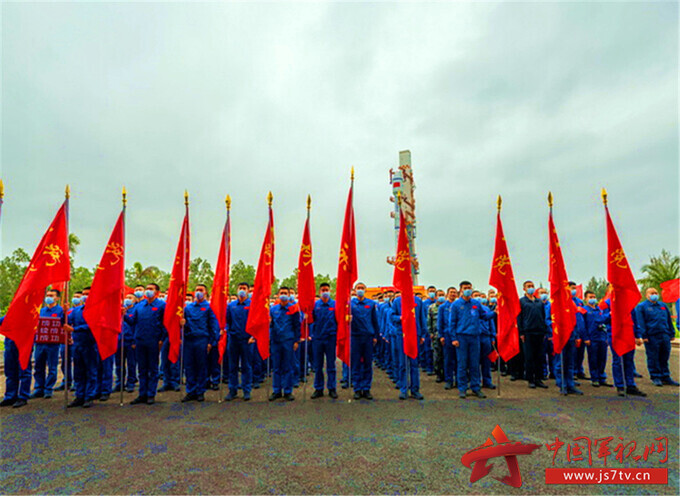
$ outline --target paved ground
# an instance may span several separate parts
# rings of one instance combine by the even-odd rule
[[[161,393],[155,406],[118,407],[118,401],[97,404],[95,408],[64,411],[61,393],[52,400],[32,400],[26,408],[1,410],[1,442],[0,493],[85,493],[89,494],[154,493],[326,493],[345,494],[462,493],[641,494],[678,494],[678,388],[652,386],[648,379],[640,380],[639,386],[649,394],[649,398],[618,398],[612,389],[596,389],[584,383],[585,397],[560,397],[552,381],[548,391],[534,391],[504,378],[501,398],[459,400],[452,392],[446,392],[429,377],[424,377],[425,402],[396,400],[396,392],[381,370],[376,372],[374,392],[377,401],[348,402],[349,394],[344,390],[339,401],[327,399],[302,401],[302,390],[296,390],[296,402],[271,404],[265,401],[266,389],[256,391],[252,402],[215,403],[216,393],[209,393],[207,403],[178,404],[179,393]],[[610,457],[608,467],[669,467],[670,486],[545,486],[544,469],[551,466],[552,456],[544,444],[554,442],[556,436],[567,444],[580,435],[596,439],[614,435],[613,448],[620,437],[638,444],[635,454],[642,454],[645,446],[661,435],[669,439],[669,461],[661,465],[657,454],[650,455],[648,462],[618,462]],[[516,490],[489,477],[470,484],[470,469],[461,465],[461,455],[484,442],[495,425],[499,423],[510,439],[543,446],[531,455],[519,458],[524,485]],[[588,467],[587,462],[569,463],[566,459],[566,444],[557,456],[555,467]],[[496,459],[492,475],[502,477],[507,471],[503,459]],[[643,350],[637,354],[638,369],[646,375]],[[678,372],[678,350],[674,348],[671,362],[674,373]],[[593,467],[603,467],[602,461],[593,456]]]

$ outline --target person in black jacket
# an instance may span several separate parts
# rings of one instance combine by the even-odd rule
[[[523,285],[525,294],[520,300],[521,309],[518,318],[518,327],[520,338],[524,345],[526,378],[529,384],[529,388],[548,388],[543,382],[543,367],[544,341],[547,331],[544,304],[540,299],[535,297],[535,289],[533,281],[526,281]]]

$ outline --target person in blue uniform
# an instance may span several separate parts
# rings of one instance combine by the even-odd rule
[[[573,290],[572,299],[577,308],[576,315],[576,322],[568,340],[563,347],[562,352],[554,356],[556,382],[561,394],[564,395],[572,394],[577,395],[583,395],[582,391],[576,388],[576,383],[574,377],[574,370],[576,359],[576,350],[581,346],[584,333],[584,322],[583,315],[584,311],[582,301],[575,296],[575,283],[570,282],[571,290]],[[550,306],[547,311],[550,312]],[[564,366],[564,373],[562,369]],[[552,327],[552,317],[551,322]]]
[[[62,381],[55,389],[55,391],[63,391],[68,383],[69,387],[69,390],[74,391],[75,387],[73,379],[73,346],[72,341],[70,338],[66,344],[62,343],[60,345],[60,366],[62,373]],[[74,307],[81,305],[82,292],[78,291],[74,291],[70,307],[66,312],[66,321],[68,321],[68,316]],[[67,360],[66,348],[68,345],[68,358]]]
[[[113,372],[115,360],[115,353],[102,361],[97,345],[97,384],[95,398],[103,402],[108,401],[108,400],[113,389]]]
[[[279,290],[278,297],[279,302],[271,307],[270,312],[271,319],[270,326],[271,355],[273,370],[273,388],[269,400],[273,401],[282,397],[288,401],[294,400],[292,393],[294,382],[293,372],[294,368],[295,352],[298,348],[301,334],[301,319],[297,306],[289,303],[289,287],[282,286]]]
[[[180,321],[180,325],[184,326],[184,338],[183,349],[186,378],[186,394],[181,401],[186,402],[194,400],[200,402],[204,401],[207,382],[207,372],[208,354],[212,348],[216,348],[219,336],[219,323],[208,301],[208,288],[203,284],[197,284],[194,291],[194,301],[186,305],[184,311],[184,316]]]
[[[451,336],[451,312],[453,303],[458,299],[458,290],[454,287],[448,287],[446,295],[446,300],[439,308],[437,323],[440,339],[443,351],[443,364],[445,389],[450,390],[456,387],[457,365],[456,347],[453,346],[453,340]]]
[[[525,373],[529,388],[547,388],[548,386],[543,382],[544,342],[547,332],[544,303],[535,295],[535,287],[533,281],[525,281],[523,287],[525,294],[520,300],[520,312],[517,318],[518,328],[520,339],[524,347],[525,365]]]
[[[19,408],[26,405],[30,396],[31,378],[31,358],[25,369],[21,369],[19,362],[19,352],[17,346],[11,339],[6,337],[4,343],[4,364],[5,386],[5,394],[3,399],[0,403],[0,407],[10,407]],[[4,322],[4,317],[0,317],[0,326]]]
[[[434,375],[433,349],[429,332],[425,332],[422,345],[419,345],[419,361],[420,365],[429,377]],[[428,313],[429,307],[437,301],[437,289],[434,285],[427,288],[427,298],[422,301],[422,316],[423,322],[427,322]]]
[[[124,320],[134,328],[134,345],[138,369],[139,383],[139,395],[130,404],[137,404],[143,403],[154,404],[158,381],[159,354],[163,341],[167,334],[163,321],[165,303],[158,298],[159,286],[153,282],[145,286],[144,299],[134,306],[130,316],[124,315]]]
[[[314,386],[314,392],[310,399],[322,398],[324,394],[324,386],[326,386],[329,396],[334,399],[338,397],[336,389],[336,354],[337,332],[337,321],[335,315],[335,301],[331,299],[330,285],[324,282],[319,286],[320,294],[320,299],[316,301],[313,311],[313,321],[310,327],[313,361],[313,366],[315,371]],[[326,377],[324,377],[324,358],[325,362]]]
[[[38,398],[43,397],[47,399],[52,398],[54,388],[57,378],[59,363],[59,357],[60,345],[59,341],[47,343],[36,343],[34,347],[34,390],[30,398]],[[61,294],[59,290],[51,289],[46,292],[46,296],[44,301],[45,305],[41,309],[39,315],[40,319],[55,319],[60,321],[60,325],[63,326],[65,322],[65,315],[63,309],[58,303]]]
[[[96,395],[98,376],[97,366],[98,362],[98,354],[96,342],[86,321],[83,314],[90,288],[88,287],[82,290],[81,305],[75,307],[68,317],[68,324],[64,326],[65,330],[72,333],[74,358],[74,380],[76,388],[74,400],[69,403],[67,407],[76,407],[81,406],[85,408],[91,407]]]
[[[229,391],[224,401],[230,401],[236,398],[238,394],[239,376],[239,368],[241,372],[241,383],[244,401],[250,401],[253,382],[252,367],[253,359],[251,346],[256,344],[254,338],[246,332],[246,327],[251,301],[248,297],[249,285],[242,281],[237,287],[237,300],[229,303],[226,311],[227,341],[227,350],[229,365]]]
[[[179,359],[174,363],[170,360],[169,355],[170,345],[168,332],[165,332],[160,352],[160,366],[162,375],[161,376],[163,385],[160,389],[161,392],[170,391],[180,392],[180,390],[181,368],[182,364]],[[165,293],[161,293],[161,296],[157,299],[165,305],[166,303],[166,298]]]
[[[379,326],[376,302],[365,297],[366,286],[362,283],[357,283],[355,287],[357,298],[351,302],[351,343],[350,348],[351,354],[350,359],[352,370],[352,379],[354,391],[354,399],[373,399],[371,392],[372,378],[373,347],[377,341]]]
[[[493,362],[489,359],[489,355],[494,351],[494,343],[496,336],[496,328],[495,319],[481,320],[480,352],[482,388],[493,389],[497,387],[493,384],[492,373],[492,368]],[[488,312],[492,312],[488,304],[488,300],[484,294],[480,294],[479,299],[484,308]]]
[[[494,312],[488,311],[484,308],[479,300],[472,298],[472,284],[468,281],[462,281],[460,285],[462,296],[453,303],[450,312],[450,338],[457,349],[458,372],[457,377],[459,396],[462,400],[467,397],[468,384],[474,396],[485,399],[486,395],[481,391],[480,368],[480,348],[481,320],[489,320],[493,318]]]
[[[597,299],[594,292],[590,291],[586,291],[584,295],[586,312],[583,316],[584,320],[584,343],[588,350],[588,363],[591,382],[593,387],[612,387],[612,384],[606,382],[607,375],[605,371],[607,359],[607,347],[610,340],[609,335],[611,333],[609,308],[604,310],[599,308]]]
[[[115,374],[116,378],[114,391],[119,392],[123,389],[129,393],[133,392],[137,382],[136,363],[134,348],[134,331],[132,326],[123,319],[121,333],[118,338],[118,345],[115,357]],[[126,294],[123,304],[125,315],[131,318],[133,308],[137,301],[137,299],[134,293]]]
[[[552,327],[549,312],[549,296],[545,288],[540,287],[535,290],[538,297],[543,304],[544,308],[544,319],[546,323],[546,334],[544,340],[544,357],[542,361],[543,373],[543,379],[555,379],[554,370],[554,360],[552,334]]]
[[[406,400],[410,391],[411,397],[421,401],[425,398],[420,392],[420,372],[417,359],[410,358],[406,355],[404,347],[404,333],[401,320],[402,312],[402,296],[397,296],[392,305],[392,312],[391,317],[392,323],[395,329],[395,339],[397,343],[397,352],[399,361],[399,365],[397,379],[397,385],[400,389],[399,400]],[[418,344],[422,344],[426,333],[422,307],[422,300],[414,295],[415,303],[415,314],[417,338]]]
[[[645,345],[648,369],[653,385],[660,387],[667,385],[676,386],[680,384],[672,379],[669,368],[669,361],[671,346],[671,340],[674,336],[674,329],[669,309],[663,302],[659,301],[658,291],[654,288],[648,288],[645,295],[647,299],[636,306],[636,320],[641,332],[641,336]]]
[[[586,350],[586,346],[581,338],[581,343],[577,345],[574,355],[574,375],[579,379],[589,379],[589,377],[585,375],[584,364]],[[577,297],[577,287],[576,282],[570,281],[569,284],[572,297],[578,307],[583,309],[585,306],[584,301]],[[585,332],[585,322],[584,320],[583,328],[583,332]]]

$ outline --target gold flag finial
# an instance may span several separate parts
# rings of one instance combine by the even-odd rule
[[[308,194],[307,201],[307,210],[310,210],[311,208],[311,195]]]
[[[551,192],[549,192],[548,195],[548,203],[550,208],[554,207],[553,206],[553,197]]]
[[[604,205],[607,206],[608,202],[608,195],[607,190],[603,187],[601,191],[601,195],[602,199]]]
[[[184,194],[185,206],[188,206],[189,204],[189,195],[187,190],[185,190]]]
[[[123,207],[126,207],[127,203],[127,192],[125,186],[123,186],[122,191],[122,203]]]
[[[227,194],[225,200],[226,207],[229,212],[231,205],[231,200],[230,195]]]
[[[70,198],[70,186],[67,184],[65,188],[65,198],[68,199]]]
[[[499,212],[501,211],[502,201],[501,195],[498,195],[497,200],[497,209]]]
[[[271,192],[272,191],[269,191],[267,197],[268,206],[271,207],[273,200],[273,196]]]
[[[351,179],[353,182],[354,178],[354,166],[352,166],[351,169]]]
[[[0,199],[1,201],[4,197],[4,184],[2,180],[0,178]]]

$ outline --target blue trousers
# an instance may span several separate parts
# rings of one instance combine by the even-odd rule
[[[119,340],[115,361],[115,375],[116,373],[115,389],[118,389],[123,386],[123,381],[125,378],[124,388],[129,390],[134,389],[137,382],[137,373],[136,356],[135,351],[132,347],[132,343],[127,341],[124,342],[124,352],[123,354],[120,342]],[[123,361],[121,364],[121,358]]]
[[[212,385],[218,385],[223,377],[222,374],[222,367],[225,361],[227,364],[227,372],[228,368],[229,360],[227,356],[229,352],[225,351],[222,364],[219,363],[219,351],[217,346],[213,346],[209,352],[207,352],[206,375],[206,383]]]
[[[488,356],[494,349],[492,340],[494,339],[490,336],[480,336],[480,356],[481,366],[482,384],[486,386],[492,385],[493,381],[492,377],[491,368],[492,363]]]
[[[284,342],[271,342],[271,355],[273,371],[273,393],[277,394],[281,393],[288,394],[292,393],[293,387],[293,372],[295,355],[293,349],[294,341],[288,341]]]
[[[420,372],[417,360],[407,356],[404,351],[403,340],[403,336],[396,336],[396,341],[398,357],[399,362],[398,367],[397,384],[402,394],[407,394],[409,390],[412,392],[419,392],[420,384]]]
[[[35,379],[34,390],[37,392],[41,392],[48,396],[52,395],[57,378],[59,362],[59,344],[45,344],[41,343],[34,346],[34,381]]]
[[[576,351],[574,357],[574,374],[584,374],[584,368],[583,366],[586,349],[586,345],[582,342],[581,346],[576,348]]]
[[[314,390],[324,390],[324,357],[326,362],[327,379],[326,384],[328,390],[336,389],[336,336],[332,336],[324,339],[320,339],[311,341],[314,367],[315,371]]]
[[[480,367],[479,368],[480,358],[480,336],[470,335],[458,335],[459,346],[456,351],[457,359],[457,384],[459,391],[463,393],[467,391],[468,387],[474,392],[479,391],[481,386]]]
[[[574,367],[576,351],[577,350],[574,339],[570,339],[565,345],[561,354],[556,354],[554,357],[555,369],[556,385],[561,389],[572,389],[575,387],[574,382]],[[562,384],[562,357],[564,360],[564,374],[565,384]]]
[[[373,338],[372,336],[356,336],[351,337],[351,360],[353,388],[355,392],[370,391],[372,383]]]
[[[648,335],[648,342],[645,343],[648,370],[650,375],[650,379],[655,380],[667,381],[671,379],[669,367],[669,361],[671,349],[670,337],[665,334]]]
[[[18,400],[16,399],[28,400],[30,395],[31,381],[31,363],[30,359],[26,369],[21,369],[19,361],[19,353],[16,345],[11,339],[6,338],[4,344],[4,368],[6,389],[4,399],[9,400]]]
[[[246,339],[230,337],[228,340],[227,349],[229,357],[229,388],[231,392],[236,392],[239,385],[239,368],[241,372],[241,386],[244,393],[251,393],[253,381],[252,376],[252,352]]]
[[[111,394],[113,386],[113,373],[115,357],[115,354],[102,361],[97,350],[97,359],[98,379],[97,383],[96,396]]]
[[[73,338],[74,356],[74,369],[75,397],[86,401],[94,400],[97,392],[98,374],[98,364],[99,358],[95,340],[90,331],[76,332],[72,334]]]
[[[208,337],[201,337],[189,338],[185,336],[185,341],[183,346],[184,360],[184,365],[186,376],[186,391],[187,395],[198,396],[206,392],[208,365],[208,353],[207,349],[208,341]]]
[[[253,375],[253,382],[258,384],[264,381],[267,370],[266,369],[266,362],[262,359],[257,346],[257,343],[252,343],[248,345],[250,350],[251,364]]]
[[[64,344],[60,344],[59,348],[61,364],[61,370],[63,375],[61,385],[66,386],[66,381],[68,381],[69,387],[73,386],[73,345],[69,344],[68,347],[68,364],[66,364],[66,352]]]
[[[545,357],[544,364],[543,368],[544,376],[548,376],[550,373],[554,378],[555,374],[554,362],[553,347],[553,341],[546,336],[544,342]]]
[[[342,382],[347,383],[349,382],[349,368],[343,361],[342,366]],[[354,381],[354,378],[351,379]]]
[[[608,342],[601,340],[596,341],[591,341],[591,343],[588,347],[588,364],[592,383],[605,383],[607,378],[605,370],[607,358],[607,352]]]
[[[451,340],[448,336],[445,340],[443,347],[443,351],[444,381],[447,383],[453,383],[457,373],[457,350],[453,345]]]
[[[180,382],[180,360],[173,364],[169,359],[169,340],[167,337],[163,342],[161,350],[161,366],[163,370],[163,383],[164,387],[169,387],[173,389],[178,389]]]
[[[634,356],[635,350],[632,350],[621,357],[611,347],[611,337],[609,337],[609,344],[612,354],[612,375],[614,380],[614,384],[616,388],[636,387],[634,372]]]
[[[139,383],[139,397],[155,397],[157,391],[159,368],[159,357],[158,342],[136,342],[136,359],[138,367]]]
[[[396,334],[391,334],[389,343],[390,347],[390,370],[393,381],[397,381],[399,374],[399,361],[400,363],[399,355],[399,351]]]
[[[418,340],[419,344],[419,363],[421,367],[428,373],[432,373],[434,370],[433,356],[433,352],[431,340],[429,333],[425,333],[424,342],[420,344],[420,339]]]

